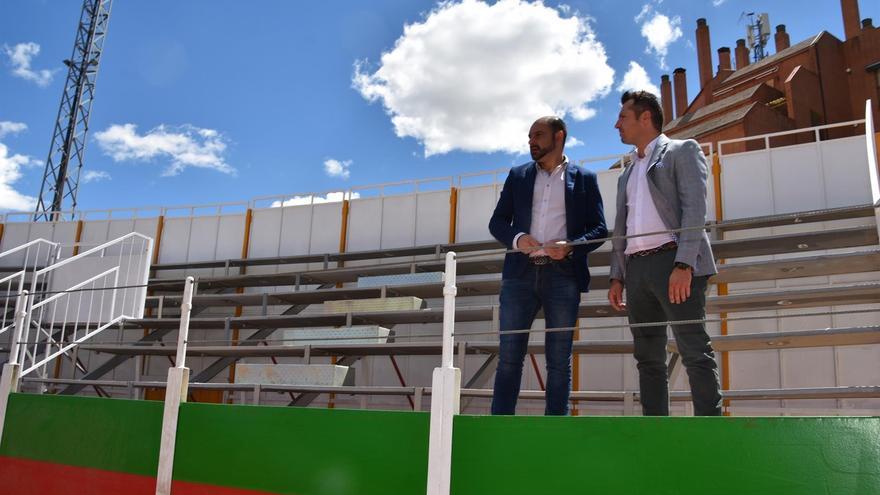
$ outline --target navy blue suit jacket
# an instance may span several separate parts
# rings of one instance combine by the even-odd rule
[[[605,238],[607,234],[602,201],[595,173],[569,163],[567,167],[565,195],[567,241],[581,241]],[[489,223],[490,233],[509,249],[513,249],[512,243],[515,236],[521,232],[530,233],[534,186],[537,172],[535,161],[512,168],[507,178],[495,209]],[[573,246],[572,261],[580,292],[588,292],[590,276],[586,254],[600,247],[600,242]],[[520,276],[528,265],[528,255],[518,252],[506,253],[502,274],[503,278],[514,278]]]

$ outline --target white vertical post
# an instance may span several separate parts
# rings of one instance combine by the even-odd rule
[[[18,391],[19,381],[21,369],[19,362],[19,352],[18,350],[27,314],[29,297],[27,290],[22,290],[17,297],[14,315],[14,319],[15,325],[9,353],[8,362],[3,365],[2,374],[0,377],[0,441],[2,441],[8,402],[10,394]]]
[[[169,369],[166,387],[156,489],[156,495],[170,495],[172,480],[177,427],[180,404],[186,401],[188,391],[189,369],[185,367],[186,345],[187,341],[194,288],[194,277],[186,277],[183,299],[181,303],[181,313],[178,339],[177,356],[174,367]]]
[[[872,201],[875,211],[875,220],[877,225],[878,233],[880,235],[880,176],[880,169],[877,162],[876,132],[873,120],[872,101],[866,99],[865,112],[865,127],[867,154],[867,158],[872,196]]]
[[[446,256],[444,293],[444,311],[441,367],[434,369],[432,382],[429,443],[427,495],[449,495],[450,491],[452,450],[453,421],[460,409],[461,371],[453,367],[454,331],[456,285],[456,261],[454,252],[448,252]]]

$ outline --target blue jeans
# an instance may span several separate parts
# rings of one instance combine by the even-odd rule
[[[502,280],[500,297],[500,346],[491,411],[493,415],[514,415],[520,389],[524,359],[527,352],[529,333],[506,334],[505,331],[530,329],[539,310],[543,307],[546,328],[562,328],[575,326],[580,300],[580,294],[570,261],[540,266],[529,265],[519,278]],[[568,415],[571,378],[572,331],[545,332],[546,386],[545,415]]]

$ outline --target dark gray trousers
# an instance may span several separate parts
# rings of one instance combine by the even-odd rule
[[[627,259],[625,287],[629,322],[633,324],[704,319],[708,276],[692,277],[691,295],[684,303],[674,304],[669,301],[668,292],[669,277],[674,267],[675,249],[641,257],[632,257]],[[710,340],[703,323],[687,324],[671,325],[683,364],[687,372],[691,389],[695,416],[721,416],[721,400],[718,370]],[[634,342],[634,356],[638,364],[640,387],[640,399],[644,415],[664,416],[669,414],[668,381],[666,359],[667,325],[632,327]]]

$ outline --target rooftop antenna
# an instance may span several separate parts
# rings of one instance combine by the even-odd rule
[[[758,62],[767,56],[764,50],[770,36],[770,25],[768,13],[763,13],[757,14],[753,12],[748,13],[743,13],[749,20],[746,31],[747,46],[752,53],[753,62]]]
[[[35,213],[35,220],[58,221],[64,220],[62,211],[69,211],[72,219],[76,204],[79,176],[83,163],[90,112],[95,93],[95,86],[109,20],[112,0],[84,0],[71,58],[63,61],[68,71],[54,130]]]

